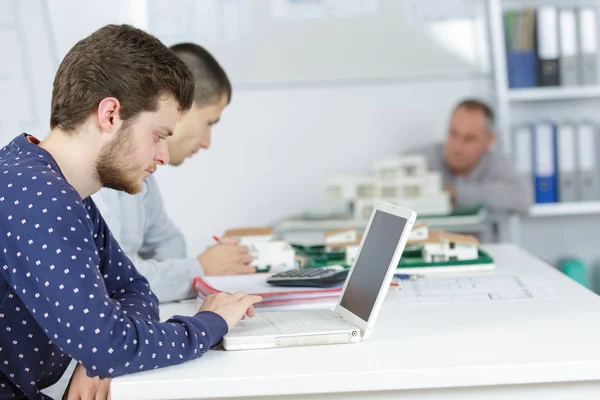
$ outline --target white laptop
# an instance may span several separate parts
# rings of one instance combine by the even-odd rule
[[[359,248],[358,255],[351,267],[339,300],[334,310],[305,310],[258,313],[255,317],[241,321],[224,336],[222,344],[226,350],[237,350],[332,344],[351,343],[368,338],[372,330],[417,215],[415,211],[381,202],[376,205],[372,213]]]

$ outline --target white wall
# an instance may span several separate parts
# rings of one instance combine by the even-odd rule
[[[45,7],[45,0],[33,0],[25,2],[2,0],[0,4],[0,51],[2,63],[0,67],[0,143],[4,144],[22,132],[26,131],[39,136],[45,136],[49,122],[49,105],[55,69],[58,65],[58,56],[48,22],[48,14]],[[27,27],[36,27],[36,29],[27,29]]]
[[[58,49],[59,57],[60,61],[68,51],[78,40],[82,39],[97,29],[107,24],[114,23],[132,23],[130,11],[130,1],[136,1],[134,0],[73,1],[75,0],[51,0],[49,3],[49,10]]]

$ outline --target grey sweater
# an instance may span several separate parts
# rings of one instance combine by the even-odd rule
[[[428,170],[441,171],[443,186],[452,186],[455,190],[456,206],[472,206],[483,205],[493,212],[514,212],[523,214],[527,213],[532,203],[532,184],[525,181],[517,172],[512,162],[502,154],[492,151],[486,153],[477,167],[466,176],[453,176],[444,159],[442,144],[435,144],[419,151],[411,152],[424,154],[427,160]]]
[[[202,267],[196,258],[186,258],[186,244],[183,236],[166,212],[157,182],[152,176],[145,180],[142,191],[136,195],[130,195],[124,192],[103,188],[92,197],[116,239],[133,262],[138,271],[147,278],[153,291],[161,302],[174,301],[193,297],[195,293],[192,283],[194,277],[203,275]]]

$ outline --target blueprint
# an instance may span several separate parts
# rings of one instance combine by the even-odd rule
[[[541,278],[534,275],[491,275],[472,276],[436,277],[419,279],[412,281],[403,281],[402,290],[409,299],[419,303],[438,302],[459,302],[482,301],[517,300],[546,299],[555,297],[555,291]]]

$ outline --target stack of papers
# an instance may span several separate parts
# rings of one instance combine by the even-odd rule
[[[338,300],[342,290],[342,285],[329,288],[295,287],[281,287],[270,285],[266,281],[271,274],[260,274],[225,276],[198,277],[194,279],[194,286],[198,293],[198,296],[201,300],[210,295],[221,292],[232,293],[242,291],[248,294],[255,294],[263,297],[263,301],[255,306],[255,308],[263,308],[276,306],[297,305],[309,305],[314,308],[330,308],[334,306]]]

